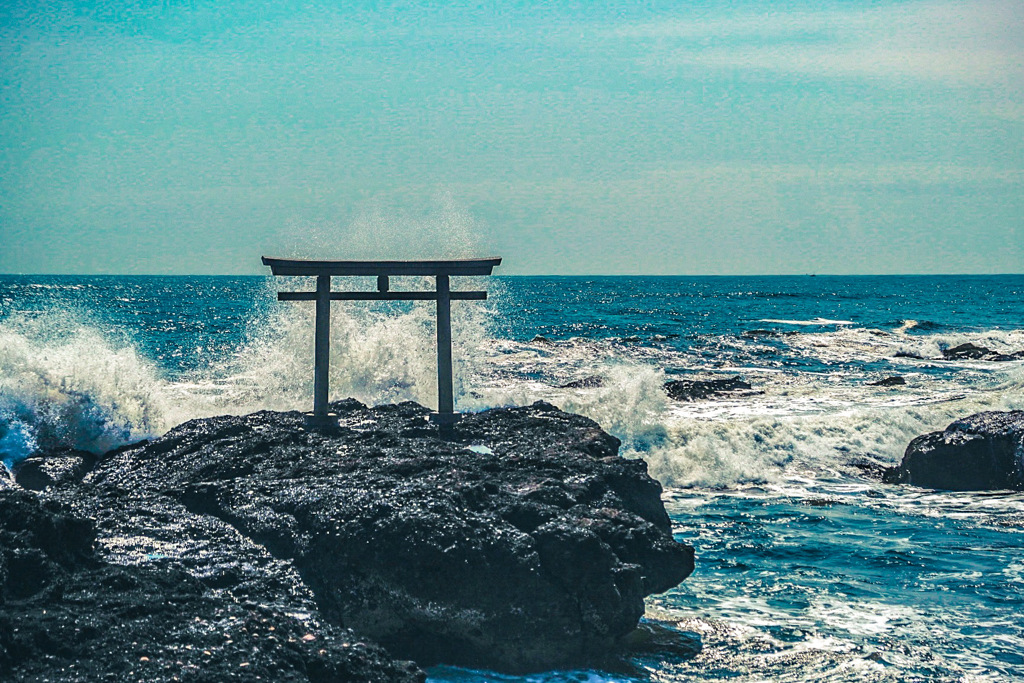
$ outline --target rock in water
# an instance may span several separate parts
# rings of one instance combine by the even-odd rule
[[[329,432],[307,431],[301,413],[262,412],[243,417],[223,417],[187,422],[147,445],[103,458],[73,495],[97,520],[101,542],[124,554],[125,538],[146,537],[145,553],[154,548],[174,567],[185,567],[209,585],[220,583],[262,602],[268,573],[277,585],[290,586],[287,569],[295,567],[325,618],[385,646],[392,654],[426,665],[441,662],[517,671],[540,670],[602,657],[638,624],[645,596],[674,587],[693,570],[693,548],[674,541],[658,483],[647,475],[646,462],[619,457],[618,442],[591,421],[540,402],[525,408],[496,409],[465,417],[445,441],[426,422],[427,409],[412,403],[371,408],[351,400],[333,403],[340,427]],[[238,550],[225,549],[233,533]]]
[[[903,377],[898,375],[884,378],[879,380],[865,383],[869,386],[891,387],[896,386],[905,386],[906,382]]]
[[[947,360],[972,360],[983,359],[993,354],[994,352],[986,348],[968,342],[955,347],[942,350],[942,357]]]
[[[670,398],[681,401],[693,401],[736,392],[750,391],[752,385],[737,377],[707,380],[673,380],[665,383],[664,387]]]
[[[568,382],[559,386],[558,388],[567,389],[576,389],[599,388],[604,386],[604,381],[603,377],[594,375],[596,376],[589,376]]]
[[[900,466],[887,469],[883,480],[889,483],[904,483],[927,488],[954,490],[990,490],[1011,489],[1024,490],[1024,411],[978,413],[952,423],[945,430],[922,435],[910,442]]]
[[[1006,361],[1024,360],[1024,351],[1020,351],[1008,354],[1003,354],[968,342],[952,348],[942,350],[942,356],[944,360],[969,360]]]

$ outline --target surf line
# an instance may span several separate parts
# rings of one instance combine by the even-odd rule
[[[442,429],[450,428],[461,416],[454,412],[450,302],[454,300],[486,300],[487,291],[450,291],[450,276],[472,276],[491,275],[493,268],[501,264],[501,257],[475,259],[404,261],[331,261],[271,258],[263,256],[262,261],[275,276],[316,276],[316,292],[278,292],[278,301],[316,301],[314,344],[314,404],[312,413],[306,413],[307,424],[319,428],[337,426],[337,415],[328,411],[329,390],[330,302],[339,300],[350,301],[436,301],[438,380],[438,410],[428,418]],[[331,276],[377,276],[377,292],[331,292]],[[435,291],[394,292],[390,290],[390,276],[431,276],[435,278]]]

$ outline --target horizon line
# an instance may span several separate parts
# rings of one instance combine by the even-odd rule
[[[989,277],[1024,276],[1023,272],[969,273],[911,273],[827,273],[823,272],[805,273],[723,273],[711,274],[681,273],[583,273],[576,274],[556,273],[494,273],[488,277],[576,278],[599,277],[613,277],[630,278],[641,277],[690,278],[745,277]],[[269,273],[230,274],[220,273],[78,273],[56,272],[36,272],[34,273],[0,273],[0,277],[50,277],[54,276],[73,277],[176,277],[274,277]]]

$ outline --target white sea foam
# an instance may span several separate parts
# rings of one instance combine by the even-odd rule
[[[1013,384],[1010,388],[972,394],[969,398],[925,405],[887,405],[811,413],[731,415],[713,419],[696,417],[670,420],[667,425],[667,438],[645,455],[653,475],[669,486],[724,486],[743,482],[776,481],[802,472],[812,476],[828,476],[840,473],[845,463],[860,460],[889,464],[896,462],[911,439],[922,433],[942,428],[959,417],[984,410],[1024,409],[1019,385]]]
[[[812,319],[806,320],[778,319],[760,319],[759,322],[765,322],[779,324],[803,326],[837,326],[854,325],[854,321],[844,320],[834,320],[817,317]]]
[[[65,312],[10,318],[0,323],[0,460],[12,465],[38,449],[71,448],[101,452],[134,440],[159,434],[188,419],[219,414],[241,414],[261,409],[309,409],[312,395],[313,306],[283,305],[274,309],[267,318],[253,321],[251,339],[227,360],[170,380],[127,339],[113,337]],[[330,384],[332,397],[353,397],[372,404],[412,400],[436,408],[437,385],[435,316],[429,305],[415,305],[397,312],[378,306],[335,306],[332,311]],[[484,340],[487,315],[481,306],[453,305],[454,384],[461,409],[490,407],[466,391],[479,344]]]
[[[906,360],[908,385],[895,390],[866,386],[864,376],[842,367],[843,362],[891,361],[896,350],[909,349],[921,355],[937,355],[945,347],[967,341],[1003,351],[1024,348],[1024,331],[999,331],[962,335],[897,333],[846,326],[827,332],[798,334],[783,338],[792,351],[836,370],[822,373],[728,362],[735,351],[758,347],[758,340],[735,340],[734,346],[722,346],[718,372],[741,372],[763,394],[689,403],[670,401],[664,393],[665,368],[706,369],[707,358],[673,349],[584,339],[522,342],[494,338],[487,333],[491,315],[486,305],[457,303],[453,308],[457,409],[472,410],[544,400],[590,417],[624,441],[624,453],[647,458],[653,474],[671,486],[720,486],[753,481],[772,481],[796,474],[831,475],[852,459],[895,462],[910,438],[978,410],[1023,407],[1024,363],[960,363],[952,373],[930,374],[929,361]],[[125,339],[114,339],[64,313],[8,319],[0,325],[0,457],[11,463],[38,448],[65,446],[100,451],[140,437],[158,434],[188,418],[261,409],[309,409],[312,391],[313,306],[289,303],[271,307],[269,314],[252,322],[249,340],[231,357],[183,377],[168,379]],[[387,305],[348,304],[332,306],[331,397],[351,396],[371,404],[413,400],[431,407],[436,406],[436,346],[433,308],[429,304]],[[588,388],[558,388],[581,378],[597,378]],[[309,289],[309,282],[281,283],[281,289]],[[420,289],[427,284],[411,278],[397,286]]]
[[[170,426],[175,417],[165,393],[166,385],[153,365],[141,357],[129,344],[117,344],[93,329],[76,323],[68,314],[6,320],[0,327],[0,458],[10,463],[21,459],[37,448],[67,447],[99,452],[134,439],[161,432]]]

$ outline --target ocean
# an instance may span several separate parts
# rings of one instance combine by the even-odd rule
[[[635,656],[631,672],[557,671],[521,677],[447,667],[430,670],[433,681],[998,681],[1024,678],[1024,493],[944,492],[880,484],[877,470],[898,461],[911,438],[978,411],[1024,409],[1024,361],[942,361],[942,350],[967,342],[1005,353],[1024,350],[1024,276],[504,277],[453,282],[453,288],[488,288],[489,301],[453,303],[457,409],[467,411],[544,400],[592,418],[623,441],[623,455],[644,458],[665,488],[664,499],[679,539],[696,546],[696,571],[677,588],[648,600],[648,619],[672,628],[681,646],[672,652]],[[0,276],[0,458],[8,467],[35,451],[69,447],[99,452],[155,434],[191,418],[264,409],[310,409],[312,393],[312,304],[276,302],[276,290],[314,289],[304,278],[289,282],[256,277]],[[346,303],[333,304],[331,396],[379,404],[412,399],[431,407],[437,399],[432,305]],[[662,388],[667,380],[739,376],[752,390],[695,402],[674,402]],[[425,287],[418,279],[395,278],[391,289]],[[904,386],[881,387],[869,383],[897,374]],[[370,285],[336,278],[335,289]]]

